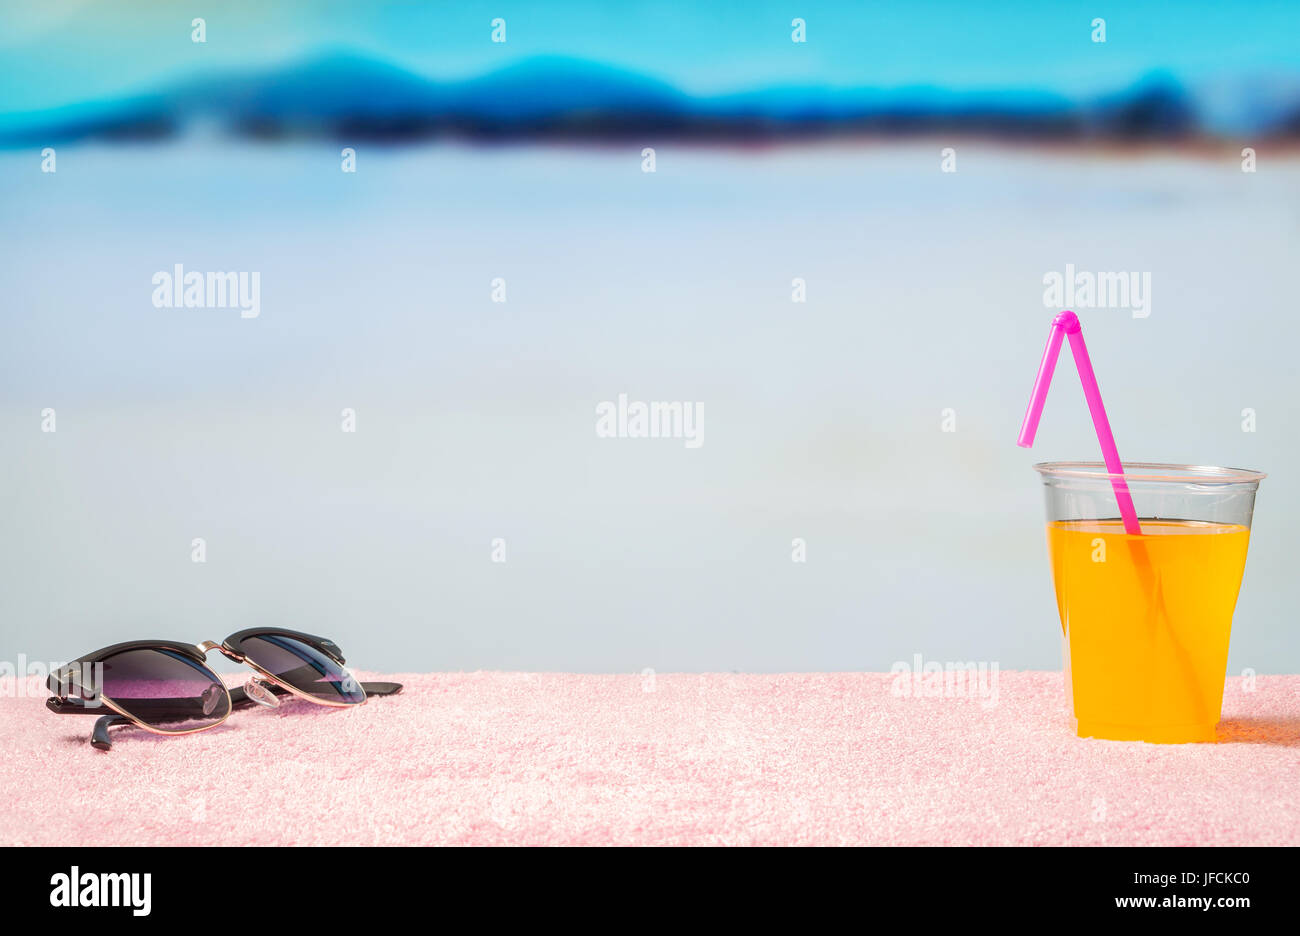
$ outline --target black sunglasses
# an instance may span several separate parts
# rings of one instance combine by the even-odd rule
[[[187,734],[215,727],[226,720],[234,709],[255,703],[276,708],[282,696],[292,695],[322,706],[346,707],[364,704],[369,696],[393,695],[403,688],[398,682],[361,683],[350,673],[338,645],[321,637],[280,628],[253,628],[234,633],[219,645],[209,640],[197,645],[165,640],[132,641],[104,648],[60,667],[50,675],[46,685],[55,695],[47,700],[47,708],[59,714],[100,714],[90,743],[100,750],[110,750],[109,727],[131,724],[160,735]],[[206,653],[215,649],[232,660],[249,665],[257,672],[243,687],[231,690],[206,664]]]

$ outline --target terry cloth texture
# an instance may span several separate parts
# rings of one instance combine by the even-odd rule
[[[381,676],[406,683],[405,692],[346,711],[299,702],[237,710],[223,727],[169,739],[134,729],[113,729],[114,750],[99,752],[87,744],[94,718],[48,713],[39,680],[29,679],[0,701],[0,841],[4,844],[283,845],[306,844],[1300,844],[1300,676],[1259,676],[1252,688],[1235,677],[1227,682],[1218,744],[1166,745],[1077,739],[1073,735],[1059,672],[1001,672],[985,698],[899,696],[890,674],[676,675],[583,675],[482,672]]]

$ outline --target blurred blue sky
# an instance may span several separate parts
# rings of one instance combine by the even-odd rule
[[[462,78],[537,55],[560,55],[615,64],[670,82],[688,93],[713,94],[779,83],[891,87],[919,84],[961,89],[1030,87],[1083,96],[1120,88],[1159,68],[1187,84],[1296,75],[1300,68],[1300,4],[1293,2],[1220,3],[1200,2],[1002,2],[989,5],[954,2],[718,2],[678,5],[670,11],[662,3],[556,0],[542,4],[495,0],[446,4],[227,0],[220,4],[47,0],[39,4],[6,4],[0,14],[0,112],[40,109],[147,88],[208,69],[281,64],[342,47],[439,79]],[[508,43],[490,42],[490,22],[497,16],[508,20]],[[795,15],[807,20],[808,43],[790,42],[790,22]],[[1107,19],[1107,43],[1092,43],[1090,22],[1099,15]],[[190,20],[207,18],[207,43],[190,42]]]

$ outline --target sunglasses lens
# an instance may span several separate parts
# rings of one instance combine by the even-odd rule
[[[357,704],[365,701],[366,695],[359,682],[347,668],[311,645],[291,636],[276,634],[263,634],[241,640],[240,648],[248,660],[304,694],[331,704]]]
[[[180,733],[214,725],[224,719],[230,712],[230,697],[218,677],[204,665],[178,652],[161,649],[140,649],[125,651],[108,658],[103,664],[101,693],[126,713],[157,730],[172,733]]]

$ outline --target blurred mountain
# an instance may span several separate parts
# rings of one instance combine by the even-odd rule
[[[1225,135],[1300,136],[1300,83],[1272,84],[1266,98],[1251,83],[1188,89],[1167,75],[1155,74],[1118,93],[1085,102],[1033,90],[963,92],[931,87],[883,89],[779,86],[708,97],[692,97],[663,82],[613,66],[560,57],[533,58],[478,77],[452,82],[434,82],[386,62],[342,51],[290,65],[249,72],[216,74],[145,94],[46,111],[0,115],[0,146],[25,146],[91,139],[160,139],[212,124],[232,135],[259,138],[318,137],[399,142],[446,136],[485,140],[558,138],[595,141],[648,135],[726,142],[845,135],[888,135],[953,132],[1015,138],[1121,141],[1163,141]]]
[[[1123,93],[1106,96],[1088,106],[1086,124],[1091,134],[1105,138],[1142,141],[1186,139],[1197,135],[1200,128],[1196,108],[1190,94],[1171,77],[1157,74],[1146,77]]]

